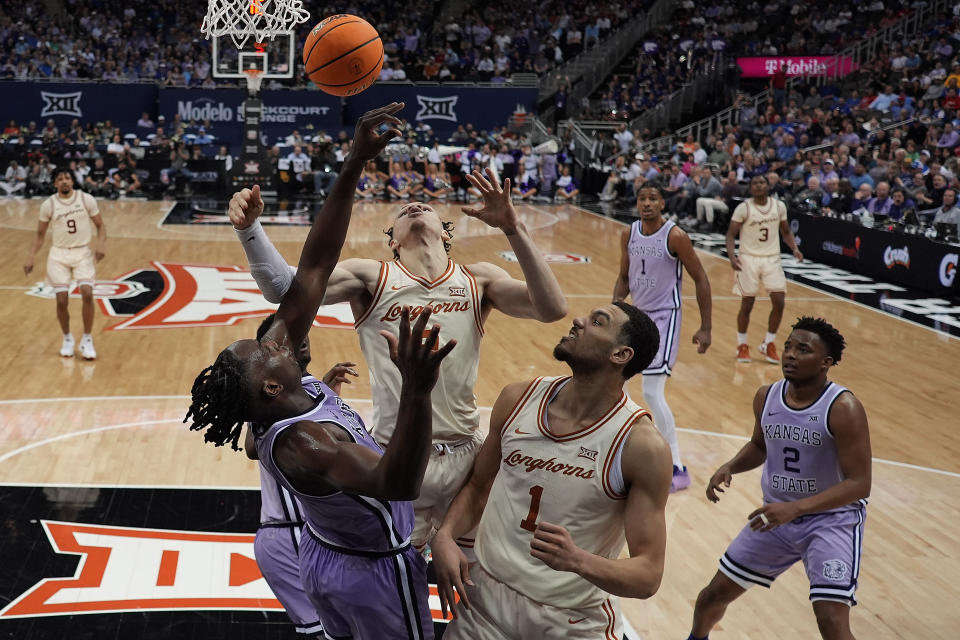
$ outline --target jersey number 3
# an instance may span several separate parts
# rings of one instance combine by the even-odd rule
[[[537,527],[536,521],[538,516],[543,489],[543,486],[535,485],[530,488],[529,493],[531,497],[530,509],[526,517],[520,523],[521,528],[534,533]]]

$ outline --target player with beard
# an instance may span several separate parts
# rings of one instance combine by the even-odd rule
[[[445,634],[445,639],[498,640],[505,638],[586,639],[622,637],[622,626],[618,597],[649,598],[658,590],[663,573],[666,536],[665,507],[671,483],[671,451],[645,411],[631,401],[623,391],[626,380],[645,369],[658,351],[658,328],[640,309],[617,301],[574,320],[573,327],[554,349],[554,356],[569,365],[573,376],[545,377],[506,386],[493,408],[489,433],[476,460],[471,477],[454,500],[432,544],[442,611],[450,607],[456,617]],[[470,565],[454,540],[478,524],[477,565]],[[626,542],[630,557],[618,558]],[[461,600],[454,608],[455,592]]]

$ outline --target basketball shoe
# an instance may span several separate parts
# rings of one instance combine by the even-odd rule
[[[759,345],[759,350],[768,363],[775,364],[779,364],[780,360],[775,345],[772,343],[768,343]]]
[[[749,350],[749,346],[746,344],[739,344],[737,350],[737,361],[747,363],[751,362],[751,358]]]
[[[75,341],[72,334],[65,334],[62,343],[59,353],[61,357],[73,357],[75,349]]]
[[[673,472],[670,490],[671,493],[687,489],[690,485],[691,481],[686,466],[682,467],[673,466]]]
[[[80,353],[82,357],[87,360],[94,360],[97,356],[91,336],[83,336],[79,344]]]

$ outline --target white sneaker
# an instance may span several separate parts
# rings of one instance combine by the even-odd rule
[[[62,345],[60,351],[60,356],[65,357],[74,357],[75,343],[72,333],[64,335]]]
[[[87,360],[93,360],[97,357],[92,338],[82,338],[79,345],[81,356]]]

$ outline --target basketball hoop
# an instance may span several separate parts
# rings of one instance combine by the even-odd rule
[[[259,92],[263,78],[263,74],[262,70],[256,69],[247,69],[242,72],[246,75],[246,81],[249,95],[256,96]]]
[[[302,0],[208,0],[208,9],[200,30],[208,40],[212,37],[229,36],[238,49],[242,49],[247,40],[252,37],[256,43],[262,43],[272,39],[281,32],[291,32],[296,25],[309,19],[309,12],[304,9]]]

